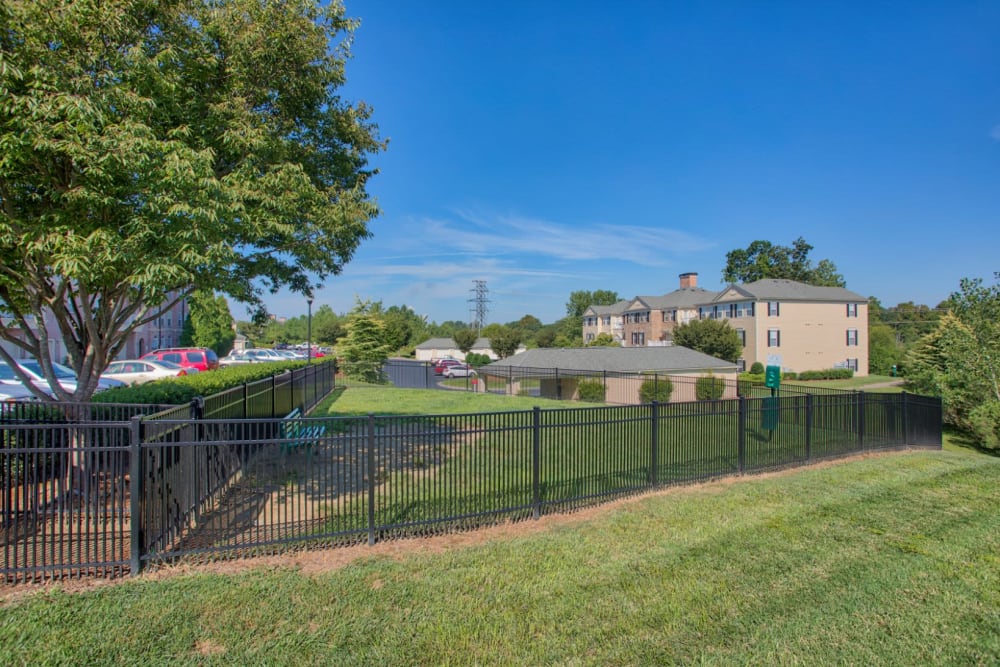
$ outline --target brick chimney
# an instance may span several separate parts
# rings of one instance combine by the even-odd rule
[[[695,272],[689,272],[687,273],[683,273],[679,275],[680,283],[680,288],[697,288],[697,278],[698,274]]]

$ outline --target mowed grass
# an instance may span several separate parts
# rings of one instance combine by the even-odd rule
[[[373,554],[329,572],[305,576],[291,567],[261,569],[234,575],[194,574],[132,580],[82,593],[45,592],[0,606],[0,648],[6,664],[130,664],[141,658],[145,664],[389,665],[540,664],[998,664],[1000,654],[1000,459],[962,452],[913,452],[855,460],[774,476],[685,488],[607,508],[586,519],[560,518],[544,529],[435,553],[418,549],[401,559]]]
[[[528,410],[536,406],[546,408],[562,408],[589,405],[533,397],[511,396],[483,393],[460,390],[404,389],[381,385],[362,385],[336,391],[319,404],[309,415],[316,417],[333,416],[357,416],[372,413],[378,415],[425,415]]]

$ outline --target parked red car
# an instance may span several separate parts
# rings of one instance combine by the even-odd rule
[[[152,351],[142,356],[141,359],[151,359],[171,362],[185,368],[196,368],[200,371],[214,370],[219,368],[219,359],[215,352],[208,348],[165,348]]]

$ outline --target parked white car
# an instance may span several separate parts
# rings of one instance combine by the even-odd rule
[[[120,381],[130,385],[145,383],[160,379],[190,375],[198,372],[197,368],[185,368],[175,363],[163,361],[145,359],[147,360],[124,360],[112,362],[101,376],[102,379],[111,379]]]
[[[457,364],[453,365],[447,366],[443,372],[444,377],[448,378],[461,377],[476,377],[478,374],[473,368],[466,364]]]
[[[0,382],[0,403],[38,400],[38,397],[29,389],[22,384],[10,382]]]
[[[43,375],[40,363],[34,359],[22,359],[17,362],[20,369],[28,375],[33,385],[41,389],[47,394],[52,390]],[[67,391],[74,392],[77,387],[77,378],[72,369],[54,362],[52,366],[59,384]],[[0,382],[7,384],[23,384],[20,378],[6,362],[0,361]],[[113,387],[125,386],[123,382],[111,379],[99,379],[97,391]]]

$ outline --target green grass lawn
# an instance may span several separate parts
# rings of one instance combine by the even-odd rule
[[[413,539],[414,553],[399,559],[380,554],[380,549],[340,569],[308,576],[289,569],[260,569],[233,575],[188,573],[168,578],[145,577],[81,593],[44,592],[0,606],[0,654],[6,664],[130,664],[140,657],[147,664],[387,665],[542,664],[998,664],[1000,656],[1000,459],[967,452],[910,452],[862,459],[770,477],[684,488],[605,509],[587,519],[560,519],[544,530],[460,548],[425,550]]]
[[[842,380],[817,380],[809,381],[787,380],[788,384],[793,385],[852,390],[874,391],[892,393],[904,391],[902,385],[889,387],[879,387],[868,389],[869,385],[875,385],[901,381],[901,378],[888,376],[874,375],[869,375],[862,377],[854,377]]]
[[[379,415],[456,414],[524,410],[529,410],[536,406],[547,408],[563,408],[580,406],[584,404],[529,397],[499,395],[459,390],[405,389],[382,385],[352,386],[342,391],[337,391],[323,401],[311,412],[311,416],[357,416],[372,413]],[[456,380],[464,385],[464,379]]]

